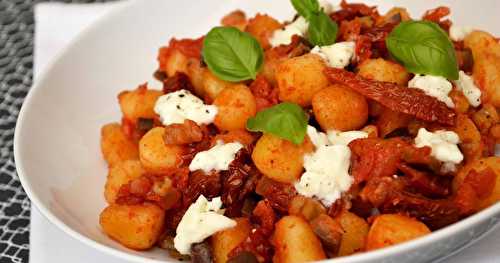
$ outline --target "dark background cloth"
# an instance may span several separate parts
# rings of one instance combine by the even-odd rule
[[[13,152],[13,140],[15,126],[20,107],[32,84],[33,68],[34,13],[33,8],[36,3],[50,1],[36,0],[0,0],[0,263],[21,262],[29,262],[29,256],[30,202],[21,185],[16,173]],[[110,0],[93,1],[89,0],[67,0],[57,2],[73,2],[77,3],[106,2]]]

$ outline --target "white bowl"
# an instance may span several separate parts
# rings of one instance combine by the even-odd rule
[[[166,44],[171,37],[197,37],[207,32],[225,14],[237,8],[244,10],[250,15],[260,12],[268,13],[280,19],[287,19],[293,16],[293,10],[288,0],[233,0],[174,1],[156,0],[131,2],[92,26],[66,49],[32,88],[23,106],[17,123],[14,149],[18,174],[29,197],[41,212],[54,224],[70,235],[92,247],[127,260],[138,262],[159,262],[172,261],[164,251],[157,249],[146,252],[132,251],[109,239],[99,228],[98,215],[105,205],[103,191],[107,170],[99,149],[100,127],[106,123],[119,120],[120,116],[116,96],[121,90],[134,88],[139,84],[148,81],[155,86],[160,86],[150,77],[157,66],[156,58],[158,48]],[[500,220],[500,203],[477,214],[423,238],[389,248],[333,260],[330,262],[422,262],[442,257],[478,238]],[[457,24],[474,26],[500,35],[496,14],[500,7],[500,2],[494,0],[484,1],[451,1],[365,1],[370,4],[379,4],[381,12],[394,5],[407,6],[415,18],[420,16],[424,10],[443,4],[452,7],[454,20]]]

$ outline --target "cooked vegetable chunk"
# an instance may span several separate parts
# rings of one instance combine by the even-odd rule
[[[367,236],[366,247],[367,250],[372,250],[389,246],[405,242],[422,236],[430,233],[429,227],[417,220],[402,215],[394,214],[384,214],[377,217],[373,223]]]
[[[163,228],[164,220],[164,211],[157,206],[152,204],[134,205],[119,205],[113,204],[104,209],[100,216],[100,224],[106,234],[119,242],[126,247],[139,250],[149,249],[155,244]]]
[[[112,166],[123,161],[128,160],[138,159],[139,156],[137,146],[131,139],[127,138],[120,125],[116,123],[112,123],[106,125],[101,128],[101,150],[103,154],[104,158],[107,162],[109,166]]]
[[[279,263],[305,262],[312,261],[321,260],[326,258],[320,241],[316,236],[307,222],[300,217],[294,216],[285,216],[275,224],[276,226],[273,241],[275,248],[275,255],[272,262]]]

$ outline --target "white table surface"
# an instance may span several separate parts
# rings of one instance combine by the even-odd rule
[[[35,12],[36,25],[35,30],[35,79],[51,59],[74,37],[86,26],[111,10],[118,4],[65,4],[45,3],[36,5]],[[123,260],[104,254],[74,239],[49,222],[41,215],[34,205],[31,212],[30,251],[30,263],[78,263],[99,262],[114,263],[123,262]],[[487,263],[500,262],[500,227],[483,239],[453,256],[439,262],[446,263]]]

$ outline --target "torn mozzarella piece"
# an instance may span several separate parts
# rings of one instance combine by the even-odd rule
[[[187,119],[194,121],[199,125],[212,123],[218,111],[217,107],[214,105],[207,105],[199,98],[186,90],[180,90],[159,97],[155,105],[154,110],[159,116],[162,123],[166,126],[172,124],[182,124]]]
[[[283,45],[287,45],[291,43],[293,35],[305,36],[307,32],[309,24],[304,17],[298,17],[295,21],[285,26],[285,28],[274,31],[272,36],[269,40],[272,47]]]
[[[353,183],[353,179],[349,174],[350,158],[351,152],[347,144],[353,139],[365,137],[363,132],[354,131],[350,132],[329,132],[328,137],[325,133],[319,132],[313,126],[308,126],[307,133],[309,138],[316,147],[316,152],[304,155],[304,165],[305,171],[302,175],[299,181],[295,183],[295,188],[299,194],[309,197],[316,197],[324,204],[328,206],[340,198],[342,193],[348,190]]]
[[[332,205],[336,200],[340,198],[342,193],[348,191],[354,179],[349,174],[350,159],[351,153],[349,147],[342,145],[332,145],[326,146],[322,145],[314,153],[305,155],[304,160],[304,165],[305,171],[299,181],[295,184],[295,188],[299,194],[309,197],[316,197],[324,204],[328,206]]]
[[[457,88],[462,91],[467,100],[468,100],[469,104],[475,107],[479,106],[481,103],[481,91],[475,84],[473,78],[468,75],[465,72],[461,71],[459,73],[459,79],[455,81],[454,82]]]
[[[368,137],[368,133],[363,131],[351,131],[343,132],[333,131],[329,131],[328,134],[328,138],[331,143],[335,145],[343,145],[347,146],[350,142],[357,139],[366,138]]]
[[[463,41],[467,35],[468,35],[474,30],[472,27],[462,26],[451,25],[450,29],[449,27],[449,32],[450,38],[454,41]]]
[[[336,68],[345,68],[351,61],[355,54],[355,42],[340,42],[332,45],[319,47],[320,46],[315,46],[310,52],[318,55],[326,61],[329,66]]]
[[[206,151],[202,151],[196,154],[189,166],[190,171],[202,170],[206,173],[209,173],[211,171],[224,171],[229,169],[229,164],[235,159],[236,153],[244,146],[238,142],[229,143],[225,144],[221,141],[217,141],[215,146]]]
[[[459,163],[463,161],[463,155],[457,145],[460,143],[460,138],[455,132],[451,131],[447,131],[441,130],[433,132],[429,132],[424,128],[420,128],[417,135],[415,139],[415,143],[416,147],[422,147],[427,146],[432,149],[431,156],[444,163],[445,169],[449,171],[452,170],[451,166]]]
[[[219,231],[236,226],[236,221],[233,220],[223,215],[224,211],[222,208],[222,202],[219,196],[209,201],[202,195],[200,195],[196,202],[191,205],[184,214],[176,230],[176,235],[174,239],[174,247],[182,254],[190,254],[191,245],[202,241]]]
[[[445,78],[440,76],[424,75],[416,74],[414,78],[409,81],[408,86],[411,88],[416,88],[422,90],[426,94],[435,98],[440,101],[445,103],[449,108],[454,108],[454,104],[452,100],[448,95],[452,89],[452,84]]]

